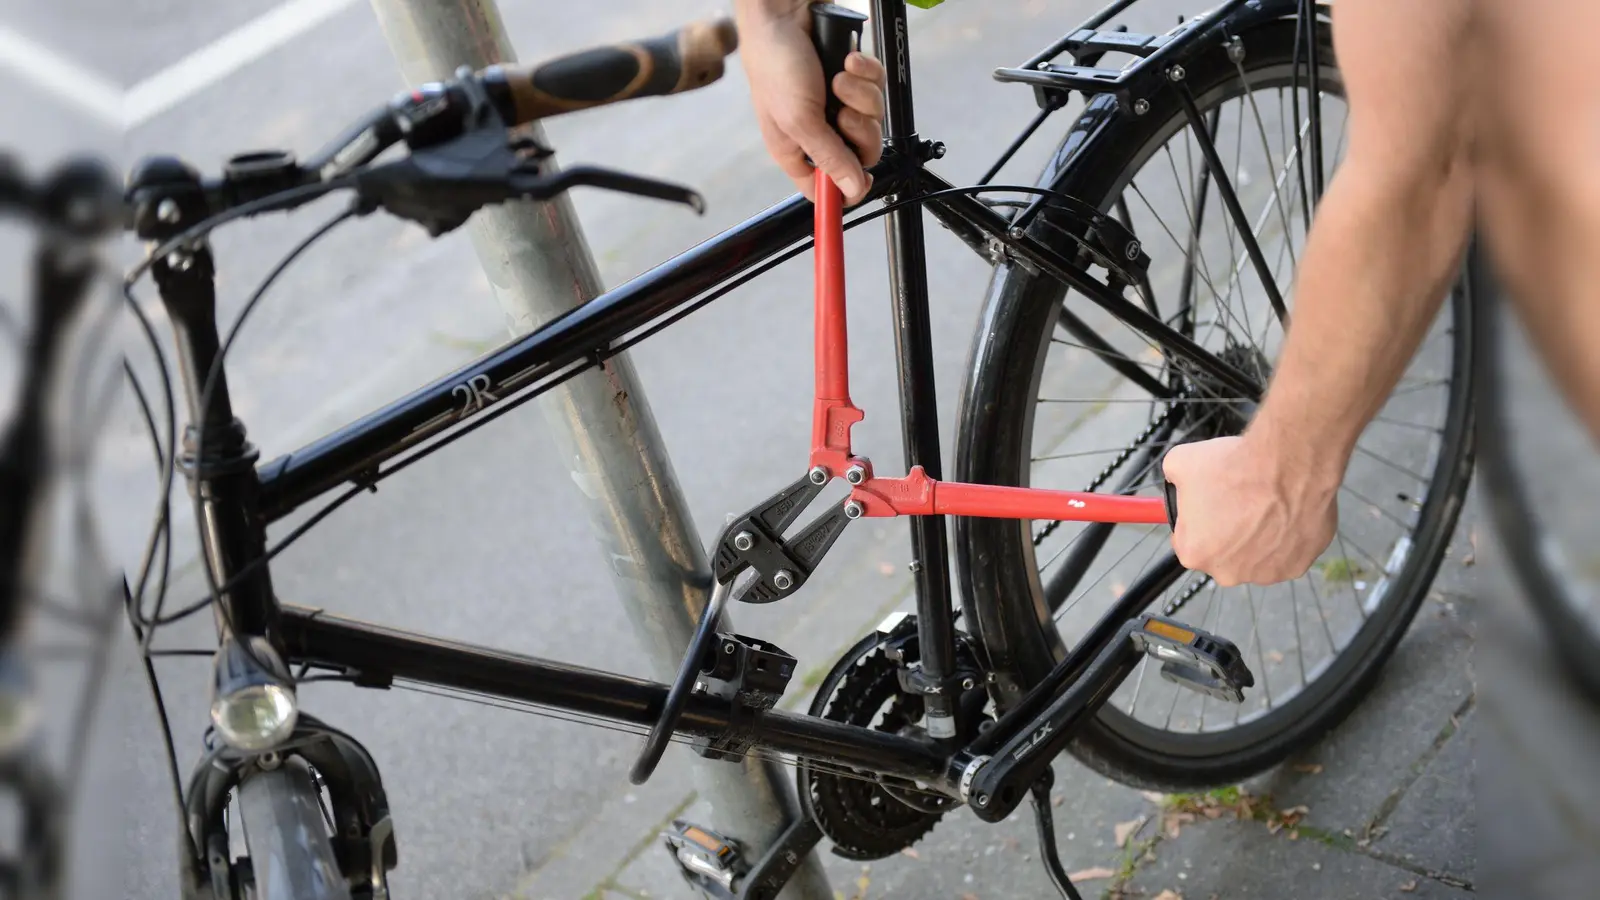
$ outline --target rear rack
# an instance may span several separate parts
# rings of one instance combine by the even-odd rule
[[[1033,85],[1041,109],[1060,107],[1070,91],[1080,91],[1086,95],[1113,94],[1126,109],[1153,90],[1152,82],[1172,77],[1172,71],[1198,36],[1217,26],[1225,28],[1234,14],[1247,5],[1251,14],[1259,16],[1262,6],[1282,6],[1293,13],[1295,0],[1226,0],[1217,6],[1199,14],[1160,35],[1132,33],[1123,29],[1099,30],[1106,21],[1132,4],[1133,0],[1117,0],[1083,25],[1017,67],[996,69],[993,76],[997,81]],[[1128,53],[1137,57],[1122,68],[1107,68],[1096,65],[1106,52]],[[1064,53],[1073,57],[1070,66],[1053,62]]]

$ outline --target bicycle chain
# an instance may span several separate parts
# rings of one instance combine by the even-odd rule
[[[927,798],[943,808],[933,811],[912,806],[898,798],[894,789],[865,775],[835,774],[802,766],[798,777],[800,796],[813,820],[834,845],[833,853],[847,859],[866,861],[888,857],[912,845],[930,831],[954,801],[932,797]],[[875,730],[894,733],[913,724],[922,717],[922,697],[903,693],[898,678],[899,666],[889,659],[880,645],[859,660],[839,684],[823,718],[864,727],[870,726],[886,702],[890,705]]]

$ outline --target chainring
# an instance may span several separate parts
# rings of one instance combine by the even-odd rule
[[[890,786],[871,773],[841,768],[821,770],[804,761],[797,774],[798,792],[808,814],[834,845],[834,854],[852,860],[876,860],[898,853],[924,836],[955,803],[947,797],[925,793],[908,781]],[[834,681],[833,691],[818,697],[830,698],[823,718],[887,732],[898,732],[922,719],[923,698],[902,692],[896,663],[887,657],[880,642],[862,642],[843,658],[823,687]],[[916,807],[899,798],[903,796],[916,803]]]

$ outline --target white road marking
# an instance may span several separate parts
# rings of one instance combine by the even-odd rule
[[[143,80],[128,90],[123,99],[122,120],[124,127],[133,128],[168,110],[324,22],[354,4],[357,0],[290,0],[192,53],[163,70]]]
[[[0,68],[8,69],[21,79],[48,93],[109,124],[121,125],[124,92],[118,85],[46,47],[0,24]]]
[[[193,52],[126,90],[98,73],[21,34],[0,24],[0,68],[9,69],[23,80],[114,127],[129,129],[151,120],[312,29],[353,5],[358,0],[291,0]]]

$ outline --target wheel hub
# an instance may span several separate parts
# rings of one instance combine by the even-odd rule
[[[1196,440],[1240,434],[1253,417],[1259,404],[1255,401],[1239,399],[1237,391],[1209,373],[1197,372],[1189,376],[1191,396],[1198,401],[1185,404],[1185,424]],[[1229,345],[1217,354],[1218,358],[1264,387],[1271,378],[1272,364],[1259,348],[1234,343],[1230,337]]]

